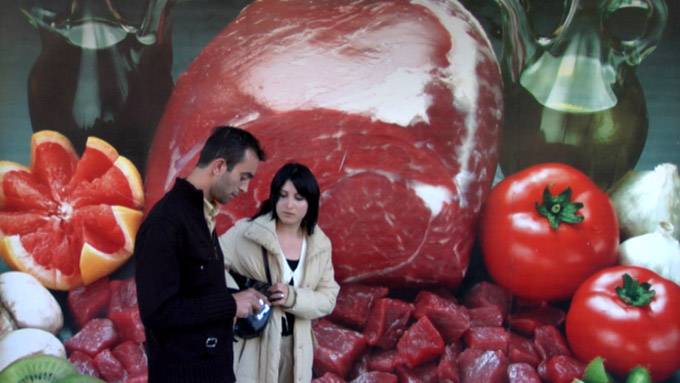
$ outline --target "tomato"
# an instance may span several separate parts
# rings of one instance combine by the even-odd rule
[[[680,286],[647,269],[631,266],[617,266],[602,270],[585,281],[577,290],[570,305],[566,321],[566,335],[574,354],[583,362],[598,356],[604,358],[607,370],[622,377],[636,366],[640,365],[648,369],[654,381],[660,381],[669,377],[680,368]]]
[[[606,193],[600,190],[585,174],[567,165],[555,163],[546,163],[533,166],[507,177],[494,187],[485,204],[481,219],[480,235],[482,252],[487,269],[494,281],[519,297],[538,300],[557,300],[570,298],[578,286],[593,273],[616,262],[619,232],[615,211]]]

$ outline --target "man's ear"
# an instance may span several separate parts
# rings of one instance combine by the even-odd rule
[[[227,171],[227,165],[226,161],[222,158],[217,158],[212,161],[210,165],[212,175],[216,175],[214,176],[220,175]]]

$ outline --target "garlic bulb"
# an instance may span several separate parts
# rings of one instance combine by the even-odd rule
[[[610,196],[615,208],[622,233],[624,237],[632,237],[654,232],[662,221],[672,225],[672,235],[680,241],[680,179],[676,165],[668,163],[664,163],[656,166],[653,171],[630,172],[610,190]]]
[[[634,237],[627,240],[620,244],[619,249],[620,263],[626,265],[631,265],[643,267],[653,271],[665,278],[671,280],[680,286],[680,243],[671,235],[672,231],[672,225],[665,223],[661,223],[655,232]]]

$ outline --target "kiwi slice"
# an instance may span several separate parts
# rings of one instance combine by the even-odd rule
[[[87,375],[72,375],[65,378],[59,380],[55,383],[105,383],[104,381],[94,377]]]
[[[64,377],[78,373],[68,360],[50,355],[37,355],[19,359],[8,366],[0,374],[0,383],[53,383]]]

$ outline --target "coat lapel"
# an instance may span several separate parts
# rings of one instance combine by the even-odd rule
[[[277,276],[272,268],[272,278],[276,279],[280,279],[283,259],[278,242],[276,234],[275,221],[269,214],[258,217],[249,223],[244,232],[244,237],[249,240],[254,242],[258,247],[263,246],[272,257],[278,267],[276,271]],[[316,257],[319,252],[326,250],[330,247],[330,240],[317,224],[313,235],[307,237],[307,249],[305,257],[308,260],[304,263],[309,264],[311,259]],[[307,274],[306,268],[303,274]],[[272,258],[270,258],[270,265],[272,262]]]

